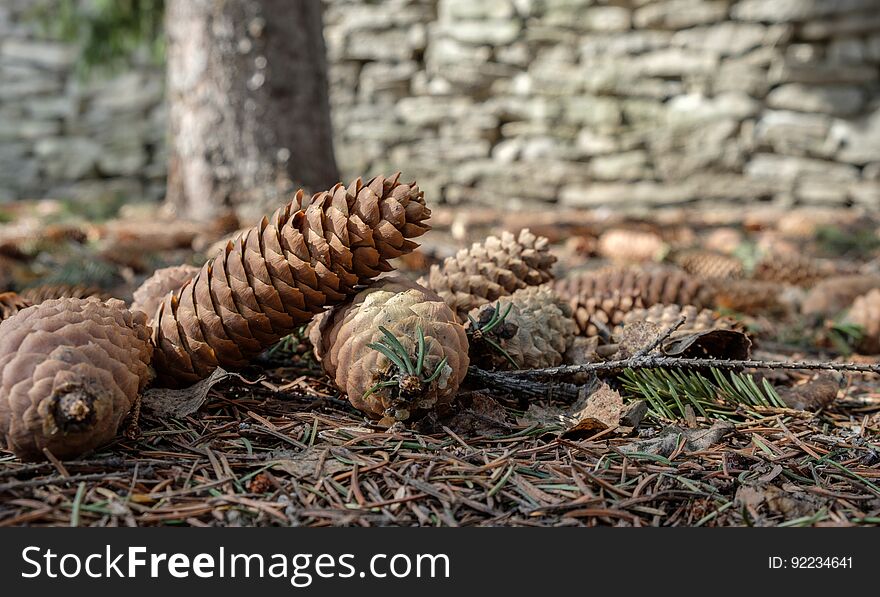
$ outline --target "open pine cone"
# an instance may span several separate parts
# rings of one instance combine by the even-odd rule
[[[185,264],[158,269],[133,292],[132,311],[138,310],[146,313],[151,324],[158,308],[168,293],[179,289],[199,272],[200,268]]]
[[[388,277],[376,281],[353,297],[350,301],[318,316],[310,326],[309,337],[325,371],[346,394],[352,405],[386,425],[399,421],[410,421],[432,410],[441,410],[450,404],[466,374],[469,362],[467,335],[451,309],[434,293],[404,278]]]
[[[638,269],[634,268],[611,269],[583,272],[571,275],[554,283],[554,288],[561,297],[566,300],[572,309],[581,334],[591,336],[600,332],[600,327],[611,329],[622,322],[626,314],[631,310],[658,304],[690,304],[702,309],[712,304],[714,293],[713,286],[707,282],[691,276],[677,269],[665,268]]]
[[[305,201],[300,190],[292,201],[230,243],[177,291],[167,294],[158,310],[153,338],[156,349],[154,364],[161,382],[171,386],[195,381],[209,375],[217,366],[239,367],[327,307],[343,302],[360,285],[393,268],[387,261],[411,251],[418,245],[407,239],[424,234],[429,228],[424,222],[431,214],[417,185],[400,183],[397,176],[389,179],[378,177],[365,184],[359,179],[345,187],[340,184]]]
[[[152,347],[143,314],[130,312],[121,300],[69,299],[50,300],[23,310],[0,324],[0,434],[8,448],[24,459],[41,459],[45,447],[58,458],[72,458],[100,446],[114,437],[120,424],[138,400],[139,393],[149,381]]]
[[[552,278],[550,270],[557,259],[549,252],[549,241],[543,237],[537,237],[525,228],[517,236],[505,231],[500,238],[491,236],[482,243],[476,243],[469,249],[462,249],[455,256],[447,258],[441,266],[433,265],[427,277],[420,279],[419,283],[437,293],[457,314],[461,321],[465,321],[468,312],[477,307],[511,294],[521,288],[543,284]]]
[[[752,277],[757,280],[787,284],[806,287],[811,286],[824,279],[837,273],[833,264],[801,255],[773,254],[767,254],[756,265]]]
[[[526,369],[550,367],[562,364],[564,354],[572,344],[577,331],[569,306],[546,285],[535,287],[527,287],[516,291],[511,296],[500,299],[495,303],[485,305],[471,311],[468,332],[472,360],[481,367],[492,369]]]
[[[731,318],[725,317],[709,309],[699,309],[692,305],[672,305],[656,304],[646,309],[635,309],[626,314],[621,324],[615,328],[614,332],[616,336],[622,333],[624,325],[643,321],[656,324],[661,331],[669,329],[673,325],[684,315],[686,321],[673,332],[672,337],[698,332],[721,329],[726,330],[735,329],[739,327],[737,322]]]

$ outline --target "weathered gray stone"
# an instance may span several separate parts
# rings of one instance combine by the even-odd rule
[[[745,20],[774,22],[801,21],[813,18],[862,10],[876,9],[876,0],[741,0],[732,8],[731,13],[734,18]]]
[[[84,177],[92,172],[101,153],[101,147],[91,139],[72,137],[63,138],[59,137],[49,137],[38,141],[34,147],[35,153],[40,159],[46,173],[57,180],[74,180]]]
[[[347,38],[344,54],[345,58],[363,60],[407,60],[412,57],[414,49],[410,43],[409,33],[405,30],[390,30],[379,33],[367,30],[353,31]]]
[[[634,66],[637,72],[643,75],[660,77],[683,76],[698,74],[709,74],[718,67],[718,56],[707,52],[694,52],[676,48],[668,48],[647,53],[638,57],[634,61]]]
[[[790,28],[784,25],[766,26],[754,23],[722,22],[710,26],[687,29],[676,32],[672,39],[672,45],[698,50],[713,52],[723,56],[732,55],[740,55],[752,49],[762,46],[772,46],[781,42],[790,32]]]
[[[621,110],[618,102],[613,99],[604,97],[576,96],[564,99],[563,118],[568,122],[581,125],[587,124],[602,128],[613,128],[621,123]]]
[[[585,31],[625,31],[630,28],[631,20],[630,11],[623,7],[613,6],[595,6],[590,8],[550,11],[541,22],[546,25],[570,28]]]
[[[805,176],[813,176],[837,181],[848,182],[858,179],[858,169],[852,166],[828,161],[798,157],[761,153],[752,157],[745,169],[746,174],[753,178],[766,179],[795,180]]]
[[[880,15],[877,11],[878,7],[875,1],[872,11],[861,14],[848,16],[836,19],[824,19],[806,23],[800,31],[800,36],[805,39],[816,40],[843,35],[856,35],[877,30],[880,26]]]
[[[562,188],[559,195],[559,201],[563,206],[578,207],[616,206],[623,205],[651,205],[674,204],[688,201],[694,198],[693,188],[686,184],[667,184],[650,182],[614,183],[602,183],[598,182],[587,185],[567,185]]]
[[[848,188],[850,198],[857,204],[874,209],[880,208],[880,184],[874,181],[861,181],[851,184]]]
[[[854,164],[865,164],[877,160],[880,155],[880,107],[869,116],[853,122],[839,120],[834,123],[830,136],[834,138],[835,144],[839,149],[835,157],[841,161]]]
[[[813,114],[785,111],[766,111],[758,122],[755,131],[757,139],[760,143],[768,145],[775,151],[779,153],[794,155],[806,155],[810,153],[818,153],[823,146],[828,135],[831,125],[831,118],[825,115]]]
[[[783,61],[770,70],[770,78],[773,83],[844,84],[848,83],[857,84],[863,84],[878,80],[877,67],[864,64],[851,64]]]
[[[665,31],[641,30],[631,30],[612,34],[593,34],[583,37],[580,41],[580,54],[584,57],[605,57],[615,55],[626,55],[643,53],[652,50],[660,49],[668,46],[672,37],[672,33]]]
[[[635,180],[652,177],[648,154],[642,149],[623,153],[599,156],[592,159],[589,165],[589,173],[598,180]]]
[[[767,97],[767,104],[773,108],[792,110],[806,112],[815,112],[846,116],[857,113],[864,106],[866,99],[864,91],[860,87],[852,86],[827,86],[792,83],[780,86],[770,92]]]
[[[655,28],[682,29],[696,25],[716,22],[721,20],[727,15],[728,5],[727,0],[667,0],[650,4],[636,10],[633,19],[636,26],[640,28]]]
[[[521,26],[517,21],[506,19],[502,20],[460,21],[448,27],[444,26],[439,30],[443,33],[456,40],[472,44],[503,45],[514,42],[520,34]]]
[[[673,126],[686,126],[703,121],[728,118],[739,119],[744,119],[757,114],[761,108],[760,103],[744,93],[730,92],[712,98],[697,94],[681,95],[674,98],[668,102],[667,114],[669,123]]]
[[[514,6],[511,0],[483,0],[476,2],[472,0],[438,0],[438,14],[441,20],[474,19],[504,19],[514,16]]]
[[[49,68],[58,70],[68,68],[72,65],[76,58],[76,53],[71,51],[70,46],[57,42],[17,39],[13,37],[5,40],[0,45],[0,59],[7,61],[28,63],[37,65],[43,68]]]

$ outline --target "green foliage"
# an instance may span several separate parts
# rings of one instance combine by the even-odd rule
[[[744,414],[758,415],[756,408],[784,408],[785,404],[770,383],[765,380],[759,385],[750,374],[731,372],[722,372],[713,368],[711,372],[711,379],[696,371],[658,369],[626,370],[622,376],[623,388],[632,394],[647,400],[650,413],[657,418],[672,420],[683,418],[688,404],[700,416],[710,419],[742,419]]]
[[[872,228],[860,228],[855,230],[845,229],[834,226],[825,226],[817,230],[816,239],[822,252],[828,255],[841,257],[845,256],[862,257],[870,252],[880,248],[880,238]]]
[[[79,0],[59,0],[39,5],[34,9],[34,15],[42,24],[47,34],[56,38],[79,44],[81,53],[78,67],[82,76],[94,70],[116,71],[125,68],[138,54],[145,53],[154,62],[161,63],[164,58],[164,37],[162,28],[164,9],[164,0],[93,0],[86,2]]]
[[[864,328],[860,325],[845,321],[838,320],[833,323],[828,333],[828,338],[838,353],[847,356],[854,352],[855,347],[859,344],[864,336]]]
[[[761,256],[761,250],[754,241],[744,241],[734,251],[732,256],[741,261],[742,262],[745,273],[749,275],[753,272]]]

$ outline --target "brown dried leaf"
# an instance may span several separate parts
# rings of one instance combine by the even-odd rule
[[[166,416],[174,418],[182,418],[194,413],[206,402],[208,393],[213,386],[231,376],[244,380],[241,376],[228,372],[221,368],[216,368],[210,376],[188,387],[180,389],[153,388],[144,392],[141,403],[143,408],[159,416]]]
[[[743,360],[748,359],[750,354],[751,342],[745,333],[735,330],[724,330],[716,329],[697,332],[675,337],[663,343],[662,352],[668,356],[688,358],[717,358]]]
[[[532,404],[519,422],[526,425],[536,423],[547,425],[557,425],[562,428],[560,434],[567,437],[576,436],[592,435],[610,428],[617,428],[622,414],[625,409],[622,398],[619,393],[603,383],[592,393],[585,393],[572,405],[566,409],[553,406],[543,406],[536,404]]]

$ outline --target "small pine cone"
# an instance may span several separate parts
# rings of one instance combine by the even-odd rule
[[[156,349],[154,365],[162,383],[172,385],[194,382],[210,374],[218,366],[239,367],[326,308],[344,302],[359,286],[392,268],[388,261],[413,250],[418,244],[406,239],[422,235],[429,227],[423,223],[431,214],[417,185],[400,183],[397,176],[387,179],[379,176],[365,185],[359,178],[346,188],[340,184],[313,196],[305,208],[301,190],[292,201],[246,232],[203,266],[193,279],[165,297],[156,314],[153,338]]]
[[[875,289],[855,299],[846,317],[847,321],[861,327],[863,334],[858,345],[858,350],[863,353],[872,354],[880,353],[880,289]]]
[[[103,300],[108,300],[112,297],[99,288],[94,286],[63,284],[48,284],[28,288],[21,291],[21,296],[30,303],[35,305],[50,300],[65,298],[78,298],[83,299],[93,297]]]
[[[615,336],[621,334],[623,330],[623,325],[636,322],[646,321],[657,325],[661,331],[665,331],[675,324],[681,317],[685,316],[685,322],[673,333],[672,337],[698,332],[720,329],[725,330],[735,329],[739,326],[735,320],[722,316],[709,309],[699,309],[692,305],[673,305],[655,304],[648,308],[633,310],[626,314],[621,325],[614,329]]]
[[[714,294],[713,286],[706,281],[693,277],[680,270],[665,268],[643,270],[632,268],[623,268],[580,273],[558,281],[553,285],[558,294],[569,303],[581,333],[590,336],[599,333],[597,322],[611,329],[622,322],[625,314],[634,309],[659,304],[691,304],[699,308],[711,305]]]
[[[786,310],[786,305],[783,300],[783,289],[777,283],[754,280],[730,280],[719,282],[716,287],[713,300],[709,305],[714,308],[752,315],[759,315]]]
[[[158,308],[168,293],[179,289],[199,272],[200,268],[186,264],[158,269],[134,291],[131,311],[137,310],[146,313],[151,324]]]
[[[744,238],[743,233],[734,228],[726,227],[721,227],[713,230],[706,235],[702,243],[705,249],[727,255],[731,255],[743,244]]]
[[[756,265],[752,277],[756,280],[806,287],[811,286],[824,279],[836,273],[832,264],[800,255],[778,254],[767,254]]]
[[[531,369],[557,366],[563,363],[563,355],[571,345],[577,332],[570,308],[546,285],[529,287],[515,291],[511,296],[475,309],[469,314],[472,319],[468,332],[472,360],[482,367],[492,369]],[[501,348],[514,362],[510,361],[497,347]]]
[[[419,283],[437,293],[457,314],[461,321],[465,321],[467,313],[475,308],[508,295],[521,288],[540,285],[552,279],[550,270],[556,259],[549,251],[549,242],[546,238],[536,236],[524,228],[517,237],[505,230],[500,238],[491,236],[482,243],[476,243],[469,249],[462,249],[455,256],[445,259],[441,266],[433,265],[427,277],[420,279]]]
[[[662,259],[669,247],[658,234],[652,232],[626,229],[612,229],[604,232],[598,237],[597,250],[600,255],[608,259],[619,262],[630,262],[634,263],[648,261],[657,261]]]
[[[149,381],[152,346],[143,314],[130,312],[122,301],[68,298],[47,301],[22,311],[0,324],[0,434],[8,448],[24,459],[43,459],[43,447],[59,458],[73,458],[108,442],[115,436],[118,427],[138,399],[139,393]]]
[[[715,252],[700,250],[689,250],[677,254],[672,258],[673,262],[689,274],[706,279],[735,279],[742,278],[744,274],[743,262],[735,258]]]
[[[318,316],[310,326],[309,337],[325,371],[348,397],[353,406],[388,425],[398,421],[412,420],[432,410],[443,409],[450,404],[466,374],[469,362],[467,337],[464,329],[446,303],[434,293],[406,279],[392,276],[378,280],[357,294],[348,302]],[[369,345],[388,342],[380,327],[385,328],[398,340],[413,366],[418,362],[418,345],[419,331],[424,334],[425,348],[423,368],[420,372],[402,371],[384,354]]]
[[[0,322],[12,316],[22,310],[32,305],[33,304],[26,300],[18,294],[10,291],[11,292],[6,292],[0,293]]]

